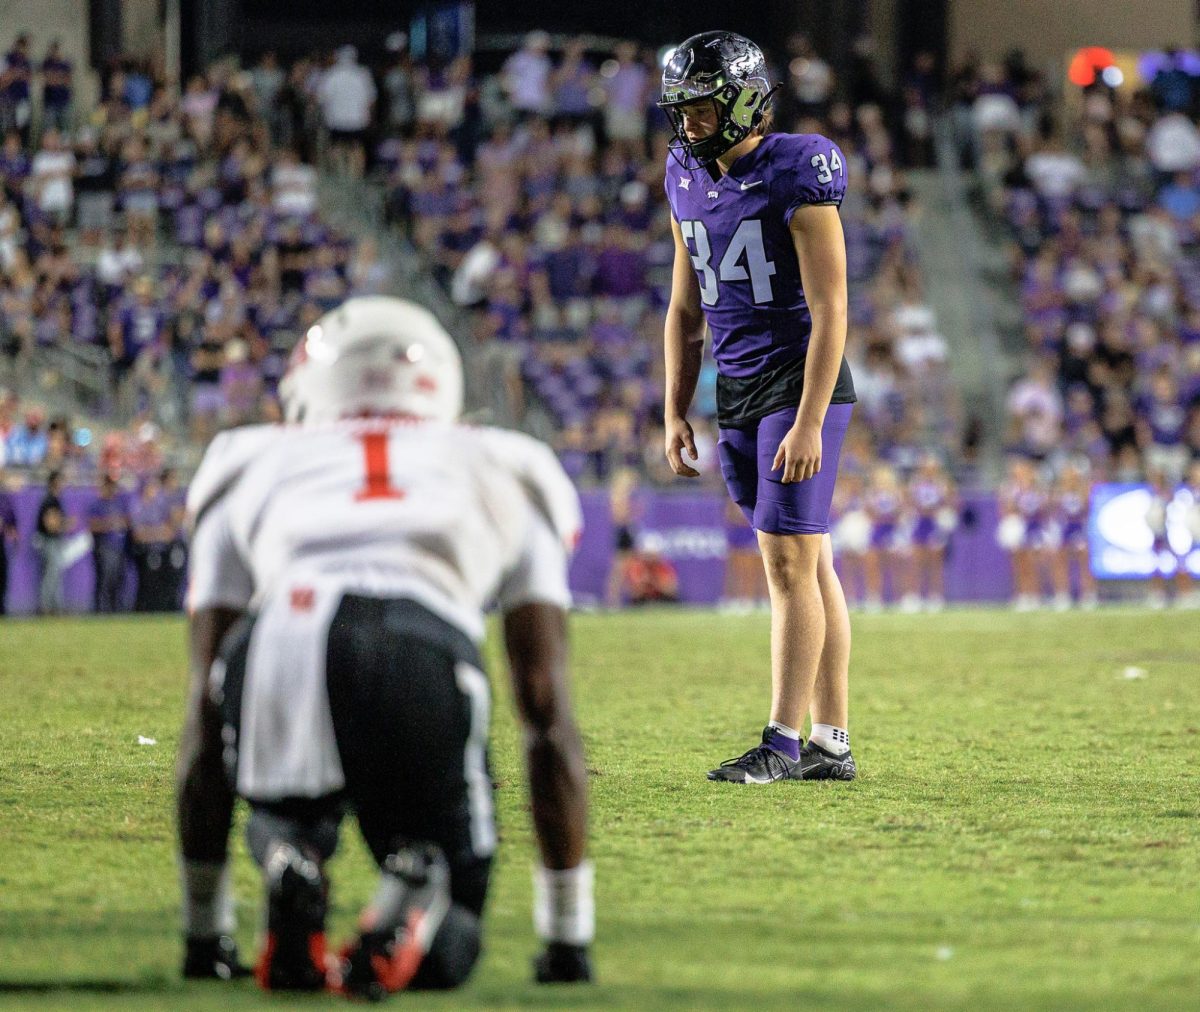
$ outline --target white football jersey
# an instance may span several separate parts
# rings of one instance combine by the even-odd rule
[[[189,490],[188,507],[194,530],[189,597],[190,609],[221,606],[259,610],[283,594],[301,607],[311,588],[414,598],[477,640],[483,638],[483,611],[493,601],[504,611],[533,600],[568,606],[567,563],[582,527],[578,495],[549,447],[523,434],[503,430],[427,422],[368,419],[318,426],[256,426],[224,432],[213,441]]]

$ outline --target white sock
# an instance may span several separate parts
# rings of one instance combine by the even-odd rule
[[[792,740],[799,741],[801,736],[799,731],[777,721],[771,721],[767,724],[769,728]]]
[[[836,755],[842,755],[850,750],[848,730],[842,728],[820,723],[813,723],[809,740],[827,751]]]
[[[236,928],[236,918],[227,863],[213,863],[182,860],[181,865],[181,879],[183,898],[183,928],[188,937],[214,937],[220,935],[232,935]]]
[[[573,869],[552,870],[536,865],[533,871],[534,919],[536,933],[542,941],[575,945],[590,945],[594,936],[595,909],[594,900],[594,867],[590,861],[585,861]]]

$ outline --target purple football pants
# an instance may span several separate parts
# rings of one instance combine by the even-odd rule
[[[853,404],[833,404],[828,408],[822,429],[822,462],[820,472],[805,481],[781,483],[782,469],[770,470],[780,443],[795,422],[797,408],[789,407],[773,413],[745,428],[720,428],[718,450],[723,477],[730,495],[756,530],[774,534],[821,534],[829,532],[829,517],[841,448],[852,414]]]

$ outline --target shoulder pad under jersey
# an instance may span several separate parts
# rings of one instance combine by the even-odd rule
[[[187,507],[188,522],[193,529],[203,514],[231,490],[236,484],[250,464],[256,460],[289,430],[282,425],[255,425],[228,430],[217,435],[209,445],[188,490]]]
[[[578,494],[550,446],[521,432],[484,427],[475,430],[488,453],[515,477],[534,505],[546,518],[568,551],[574,551],[582,531],[582,513]]]

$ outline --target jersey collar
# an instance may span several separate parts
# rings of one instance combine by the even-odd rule
[[[722,177],[718,185],[722,186],[736,184],[740,188],[742,181],[760,165],[767,149],[773,146],[776,135],[769,134],[757,145],[750,151],[736,159]]]

